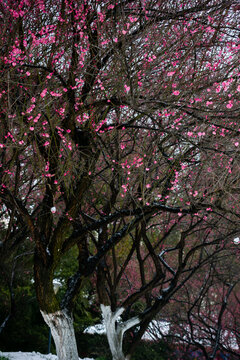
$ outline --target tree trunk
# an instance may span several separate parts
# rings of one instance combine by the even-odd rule
[[[124,356],[122,348],[123,338],[124,333],[129,329],[139,323],[139,319],[136,317],[128,320],[128,321],[120,323],[117,321],[120,315],[124,312],[125,308],[119,308],[113,313],[110,306],[101,305],[101,309],[104,322],[106,330],[106,333],[113,360],[129,360],[131,355]]]
[[[49,314],[43,311],[41,311],[43,317],[45,321],[50,328],[51,329],[51,333],[55,343],[58,360],[79,360],[77,346],[76,342],[72,316],[70,316],[66,310],[60,310],[56,312]]]

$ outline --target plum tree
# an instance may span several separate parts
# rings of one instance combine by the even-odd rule
[[[0,140],[0,177],[1,221],[7,224],[6,234],[1,241],[1,257],[5,257],[21,242],[32,241],[35,247],[34,268],[36,291],[41,312],[53,335],[59,360],[78,359],[72,319],[72,311],[76,297],[86,278],[92,276],[104,257],[128,236],[132,236],[143,223],[147,232],[155,228],[161,232],[159,225],[165,218],[164,232],[175,226],[183,232],[175,246],[175,250],[179,253],[178,270],[174,270],[170,260],[164,260],[173,252],[167,248],[159,258],[163,271],[168,272],[167,283],[176,284],[182,270],[195,253],[191,248],[190,229],[196,228],[202,236],[194,237],[193,245],[199,255],[201,249],[222,241],[228,241],[234,234],[238,234],[239,198],[238,182],[239,130],[237,121],[239,114],[238,26],[239,10],[235,1],[218,0],[166,1],[149,0],[141,1],[124,0],[120,1],[22,0],[0,0],[1,31]],[[60,303],[54,294],[53,281],[56,269],[65,253],[75,245],[78,245],[78,270],[69,278],[67,290]],[[155,257],[150,237],[145,237],[146,248],[152,261]],[[188,256],[184,258],[184,240],[188,237]],[[142,333],[148,323],[141,322]],[[153,310],[147,321],[155,314]]]

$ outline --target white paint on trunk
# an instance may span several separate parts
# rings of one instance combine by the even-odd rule
[[[106,306],[101,304],[101,309],[104,323],[106,330],[107,337],[110,349],[112,354],[113,360],[126,360],[130,358],[128,355],[125,359],[122,349],[123,335],[127,330],[136,325],[140,322],[139,318],[135,317],[126,321],[121,323],[117,322],[118,319],[124,311],[124,308],[119,308],[113,313],[110,306]]]
[[[51,329],[51,333],[55,343],[58,360],[79,360],[77,347],[74,330],[72,317],[67,314],[67,311],[63,310],[54,313],[48,314],[46,312],[40,311],[45,321],[50,328]]]

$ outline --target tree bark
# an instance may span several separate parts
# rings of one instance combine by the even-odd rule
[[[79,360],[78,353],[73,324],[73,319],[71,315],[68,315],[68,312],[65,310],[60,310],[53,313],[47,313],[41,310],[41,313],[45,321],[50,328],[51,329],[51,333],[55,343],[58,360]]]
[[[113,360],[130,360],[130,355],[125,356],[122,349],[123,341],[123,336],[126,331],[140,322],[137,316],[125,322],[119,323],[117,321],[120,315],[124,312],[125,308],[119,308],[113,313],[110,306],[106,306],[101,304],[101,309],[104,322],[106,329],[106,333]]]

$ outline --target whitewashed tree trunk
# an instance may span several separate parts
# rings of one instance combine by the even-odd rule
[[[55,343],[58,360],[79,360],[77,347],[74,330],[72,317],[67,314],[67,311],[62,310],[54,313],[48,314],[45,312],[41,311],[43,317],[45,321],[50,328],[51,329],[51,333]]]
[[[125,357],[122,350],[123,336],[126,331],[140,322],[137,316],[133,318],[128,320],[129,321],[119,323],[117,320],[122,313],[124,312],[125,308],[119,308],[113,313],[110,306],[101,305],[101,309],[104,323],[106,329],[106,333],[113,360],[127,360],[131,357],[128,355]]]

